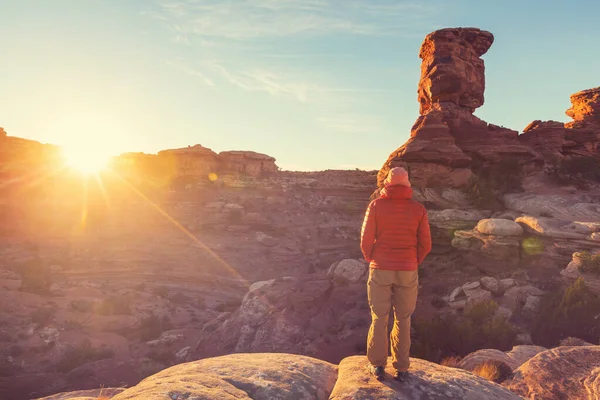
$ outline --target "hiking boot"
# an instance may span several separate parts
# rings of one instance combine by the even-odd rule
[[[405,382],[409,377],[409,373],[406,371],[396,371],[396,373],[394,377],[395,380],[399,382]]]
[[[385,373],[384,367],[380,366],[375,366],[369,365],[369,371],[376,379],[380,381],[384,379]]]

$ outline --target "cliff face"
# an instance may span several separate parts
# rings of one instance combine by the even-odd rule
[[[484,62],[481,58],[491,46],[494,40],[492,33],[474,28],[450,28],[433,32],[424,39],[419,55],[422,61],[418,93],[420,115],[411,131],[411,137],[406,143],[391,154],[378,174],[378,184],[380,188],[389,170],[396,166],[403,166],[408,169],[414,184],[419,188],[465,188],[483,169],[508,161],[526,174],[547,169],[566,157],[598,156],[598,145],[600,141],[600,89],[596,88],[580,92],[571,96],[572,107],[566,113],[575,120],[566,124],[553,121],[535,121],[526,128],[524,134],[482,121],[472,113],[484,103],[485,78]]]
[[[115,158],[114,162],[118,169],[131,175],[143,176],[149,172],[156,174],[160,171],[164,175],[168,175],[172,178],[183,177],[191,177],[208,179],[211,174],[256,177],[265,177],[277,173],[279,169],[275,163],[276,159],[264,154],[248,151],[225,151],[218,154],[211,150],[200,145],[195,145],[184,148],[160,151],[157,155],[151,155],[140,153],[133,153],[125,154]]]

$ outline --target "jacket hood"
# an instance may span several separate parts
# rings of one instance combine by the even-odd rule
[[[388,198],[394,200],[404,200],[411,199],[413,194],[412,188],[407,186],[401,185],[394,185],[390,186],[387,186],[381,190],[381,198]]]

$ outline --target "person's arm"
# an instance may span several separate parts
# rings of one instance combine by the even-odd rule
[[[367,262],[372,262],[371,258],[374,246],[376,234],[376,228],[375,213],[374,206],[375,202],[371,202],[368,207],[366,211],[362,227],[361,236],[361,249],[364,257]]]
[[[432,248],[431,235],[427,212],[423,207],[423,216],[420,222],[418,227],[417,238],[418,242],[417,249],[418,264],[421,264],[430,252]]]

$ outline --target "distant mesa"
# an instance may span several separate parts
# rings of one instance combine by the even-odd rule
[[[501,163],[511,162],[528,173],[542,170],[565,158],[598,155],[600,140],[600,88],[585,90],[571,96],[572,107],[566,113],[575,120],[566,124],[554,121],[533,121],[521,135],[516,131],[488,123],[475,116],[473,112],[484,104],[485,78],[485,66],[481,56],[489,50],[495,37],[489,32],[475,28],[448,28],[433,32],[426,36],[419,53],[422,60],[418,94],[420,115],[412,128],[410,139],[390,155],[378,174],[378,186],[382,187],[385,177],[390,169],[397,166],[403,166],[409,170],[412,181],[417,188],[465,188],[481,170]]]
[[[267,155],[251,151],[225,151],[218,154],[212,150],[201,145],[197,144],[183,148],[163,150],[156,155],[150,155],[141,153],[128,153],[115,158],[115,162],[122,172],[139,173],[135,169],[140,166],[148,170],[158,166],[165,171],[170,171],[171,176],[207,177],[213,173],[220,175],[229,175],[257,177],[263,177],[278,172],[279,168],[275,163],[276,159]]]

